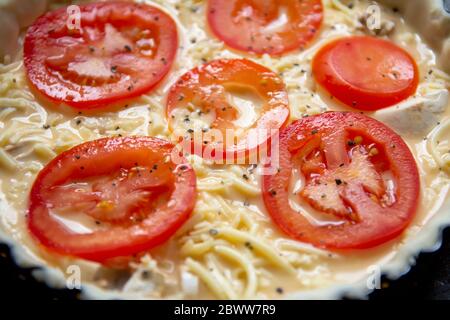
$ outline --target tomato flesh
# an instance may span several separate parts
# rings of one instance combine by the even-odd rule
[[[376,246],[394,238],[403,232],[413,218],[417,209],[420,187],[417,166],[411,153],[401,137],[381,123],[362,114],[341,112],[329,112],[297,121],[281,131],[279,149],[280,170],[276,174],[263,176],[263,197],[265,205],[275,223],[290,236],[298,240],[329,249],[362,249]],[[322,214],[331,215],[335,222],[328,221],[323,224],[314,223],[301,213],[293,209],[289,193],[293,169],[300,170],[305,180],[304,185],[296,196],[310,205]],[[383,176],[388,173],[392,176],[394,188],[387,187]]]
[[[323,17],[323,8],[320,0],[310,0],[296,1],[284,0],[280,1],[272,0],[267,1],[249,0],[231,0],[227,1],[215,0],[208,0],[208,21],[213,33],[227,45],[237,50],[260,54],[267,53],[273,55],[279,55],[292,50],[301,49],[311,41],[320,28]]]
[[[130,2],[120,2],[111,1],[87,4],[79,6],[81,15],[79,29],[68,25],[73,19],[64,8],[50,12],[42,16],[28,29],[24,44],[24,65],[32,87],[44,96],[57,103],[64,103],[76,108],[91,108],[102,107],[121,99],[131,98],[147,92],[156,86],[169,71],[175,58],[178,45],[178,37],[176,25],[169,15],[154,7]]]
[[[333,96],[348,106],[361,110],[376,110],[393,105],[409,97],[416,91],[418,84],[418,68],[415,61],[406,51],[389,41],[367,36],[353,36],[336,40],[323,47],[315,56],[312,64],[313,74],[317,82]]]
[[[241,59],[216,60],[193,69],[182,76],[170,90],[167,100],[167,112],[170,128],[175,130],[176,117],[179,110],[188,112],[192,105],[196,108],[195,112],[205,115],[215,114],[214,118],[207,129],[216,129],[220,131],[222,139],[215,145],[214,137],[204,133],[200,143],[209,148],[213,157],[236,157],[240,154],[248,154],[267,142],[270,138],[272,133],[284,126],[289,117],[288,98],[282,79],[270,70],[249,60]],[[236,123],[239,113],[228,99],[226,94],[232,88],[240,88],[257,96],[262,102],[262,106],[258,116],[252,124],[247,127],[239,127]],[[260,133],[267,132],[265,136],[261,135],[255,141],[249,137],[234,142],[235,137],[227,139],[227,132],[237,132],[239,128],[244,136],[253,129]],[[192,127],[185,132],[195,137],[199,128]],[[186,120],[186,114],[180,115]],[[188,124],[193,121],[187,121]]]
[[[106,138],[85,143],[62,153],[49,163],[39,174],[31,190],[28,218],[28,228],[33,235],[45,248],[58,253],[103,262],[113,258],[129,256],[151,248],[167,240],[188,218],[195,204],[196,181],[194,170],[187,163],[175,163],[171,160],[172,144],[159,139],[148,137],[129,137],[127,138]],[[93,218],[101,227],[82,233],[74,232],[54,216],[67,217],[68,211],[81,213]]]

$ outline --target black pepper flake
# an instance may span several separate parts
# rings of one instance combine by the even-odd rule
[[[151,275],[151,273],[149,271],[145,270],[143,272],[142,270],[141,277],[143,279],[148,279]]]
[[[271,196],[275,196],[277,194],[275,190],[270,190],[269,192]]]
[[[253,250],[253,246],[252,246],[251,242],[247,242],[249,241],[245,242],[245,245],[248,249]]]
[[[117,71],[117,66],[111,66],[111,71],[112,73],[116,73]]]
[[[284,290],[282,289],[284,288],[278,287],[277,286],[276,291],[278,294],[283,294]]]
[[[129,45],[125,45],[124,48],[126,51],[131,52],[132,50],[132,49]]]
[[[190,128],[186,131],[189,133],[194,133],[194,130]]]
[[[342,184],[342,180],[340,179],[335,179],[336,186],[337,185],[341,185]]]
[[[249,178],[247,174],[243,174],[242,176],[244,178],[242,179],[249,180]]]
[[[318,133],[318,130],[315,129],[311,131],[311,134],[314,135]]]
[[[81,119],[77,119],[76,121],[76,125],[80,125],[82,121]]]
[[[162,63],[165,65],[167,64],[167,62],[166,58],[162,57],[164,58],[161,58]]]
[[[351,147],[356,145],[355,141],[351,140],[349,140],[348,142],[347,140],[347,145]]]
[[[78,161],[81,157],[80,155],[75,155],[75,157]]]
[[[48,129],[50,128],[50,125],[46,124],[44,126],[43,124],[43,129],[47,130]]]
[[[188,169],[188,166],[184,165],[182,165],[178,168],[183,171],[184,171]]]

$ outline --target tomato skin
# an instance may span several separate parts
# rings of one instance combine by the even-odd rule
[[[420,192],[420,184],[418,170],[412,154],[400,136],[396,134],[380,122],[357,113],[339,112],[328,112],[323,114],[302,119],[291,124],[281,132],[279,150],[280,171],[274,175],[267,175],[263,177],[263,199],[266,207],[275,223],[287,234],[295,239],[328,249],[365,249],[379,245],[400,235],[412,220],[417,210]],[[396,201],[388,207],[382,207],[367,196],[361,185],[349,182],[348,186],[344,188],[344,197],[353,204],[357,204],[360,217],[359,221],[344,221],[339,225],[316,226],[311,223],[301,214],[293,210],[289,204],[289,186],[293,164],[293,154],[302,147],[311,136],[311,131],[324,137],[330,136],[340,128],[349,128],[353,131],[360,132],[372,138],[378,145],[383,147],[386,154],[386,160],[389,164],[389,168],[396,180]],[[330,148],[336,148],[335,144]]]
[[[289,118],[288,96],[282,79],[268,68],[246,59],[219,59],[199,66],[182,75],[179,79],[171,88],[167,97],[166,110],[170,130],[175,130],[173,112],[179,108],[185,108],[187,103],[195,100],[197,105],[202,105],[205,110],[215,110],[217,114],[215,121],[211,125],[212,129],[221,130],[224,138],[227,136],[225,130],[235,128],[232,122],[234,108],[230,106],[225,94],[228,85],[250,88],[264,101],[260,116],[249,129],[264,130],[269,132],[267,139],[259,139],[255,145],[253,140],[246,145],[238,143],[222,148],[222,152],[212,148],[212,152],[217,158],[219,154],[224,159],[237,159],[242,153],[248,158],[251,152],[256,152],[259,147],[271,139],[270,130],[275,131],[283,127],[287,122]],[[200,149],[206,149],[203,144]],[[208,158],[203,152],[202,156]]]
[[[63,103],[78,109],[102,108],[117,101],[135,97],[145,93],[156,87],[170,70],[178,48],[178,34],[176,24],[169,15],[153,6],[122,1],[109,1],[80,5],[82,34],[76,30],[68,30],[67,21],[71,21],[65,8],[49,12],[37,19],[27,31],[24,42],[24,64],[30,85],[35,92],[55,103]],[[145,53],[144,41],[154,41],[153,53]],[[144,31],[148,31],[152,38],[147,39]],[[132,27],[139,29],[142,33],[137,33]]]
[[[123,138],[105,138],[84,143],[60,154],[47,165],[38,175],[31,190],[28,214],[28,228],[32,235],[47,249],[53,252],[65,255],[74,256],[89,260],[105,263],[115,258],[126,257],[152,248],[162,243],[172,236],[181,225],[187,220],[195,205],[196,191],[196,177],[192,168],[188,163],[174,164],[170,162],[166,162],[165,157],[171,155],[173,144],[160,139],[149,137],[125,137]],[[152,167],[156,162],[173,180],[173,188],[167,203],[161,205],[153,212],[140,221],[130,224],[111,224],[107,229],[95,230],[88,234],[75,233],[68,229],[51,215],[49,208],[54,206],[48,203],[46,197],[55,187],[76,179],[80,180],[99,175],[108,175],[121,169],[133,167],[137,163]]]
[[[318,32],[321,26],[323,17],[323,8],[321,0],[285,1],[275,1],[231,0],[226,1],[216,0],[208,0],[207,16],[209,25],[213,33],[227,45],[234,49],[260,55],[266,53],[273,55],[280,55],[296,49],[301,49],[309,43]],[[281,29],[269,30],[265,28],[278,19],[280,7],[287,9],[287,26]],[[246,12],[250,12],[250,16],[246,16]]]
[[[415,93],[419,80],[419,71],[415,61],[410,54],[390,41],[366,36],[352,36],[335,40],[322,47],[315,56],[312,63],[313,74],[317,82],[333,96],[348,106],[360,110],[370,111],[388,107],[404,100]]]

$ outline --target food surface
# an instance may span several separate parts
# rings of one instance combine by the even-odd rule
[[[80,108],[100,107],[121,99],[133,97],[148,91],[162,79],[170,69],[176,54],[178,38],[175,22],[164,12],[154,7],[137,5],[124,2],[103,2],[82,6],[80,12],[80,21],[74,23],[73,30],[66,25],[72,18],[65,8],[53,11],[42,16],[28,29],[24,42],[24,63],[28,77],[34,88],[50,99]],[[77,28],[78,24],[84,27]]]
[[[167,100],[167,114],[169,125],[175,135],[182,137],[188,133],[203,133],[200,143],[210,148],[210,152],[203,151],[199,153],[200,157],[220,160],[220,158],[244,156],[258,148],[259,144],[265,144],[271,136],[270,131],[278,133],[281,127],[286,124],[289,117],[288,96],[282,79],[275,73],[270,70],[248,60],[240,59],[224,59],[206,63],[182,76],[170,90]],[[252,130],[258,130],[262,132],[269,132],[264,139],[253,139]],[[210,129],[217,130],[223,138],[217,138],[210,134]],[[240,99],[248,103],[236,104],[236,99]]]
[[[294,122],[280,134],[279,159],[280,157],[279,171],[273,175],[265,175],[263,179],[263,196],[267,208],[276,223],[288,234],[301,241],[312,243],[319,247],[339,249],[361,249],[373,247],[394,238],[405,229],[415,215],[419,193],[419,175],[413,158],[408,148],[399,136],[386,127],[374,120],[356,113],[330,113],[313,116]],[[332,221],[308,221],[308,217],[298,214],[302,210],[295,210],[295,202],[290,202],[291,195],[298,196],[312,207],[320,212],[341,218],[333,224],[322,227],[319,225]],[[299,185],[298,178],[290,179],[297,169],[297,176],[303,176],[304,186]],[[295,189],[289,188],[294,179]]]
[[[313,63],[313,73],[317,82],[325,88],[335,97],[350,107],[361,110],[375,110],[391,106],[411,96],[416,91],[418,82],[418,71],[415,61],[407,52],[396,46],[392,42],[365,36],[342,38],[330,43],[322,48],[315,57]]]
[[[195,204],[195,175],[192,168],[186,164],[184,159],[177,165],[169,159],[174,146],[165,141],[152,138],[131,138],[107,138],[85,143],[60,154],[41,171],[31,190],[28,217],[29,229],[33,234],[45,247],[56,252],[95,261],[104,262],[117,257],[126,257],[150,249],[166,240],[176,231],[189,216]],[[57,218],[71,219],[70,213],[76,217],[81,215],[91,217],[93,221],[85,221],[87,230],[63,228]]]
[[[72,267],[79,268],[84,291],[89,297],[211,299],[235,299],[307,297],[313,292],[366,283],[373,270],[396,262],[402,269],[409,264],[407,253],[417,253],[422,242],[437,235],[429,225],[449,208],[450,164],[449,74],[445,73],[445,48],[437,49],[439,40],[417,34],[425,30],[409,23],[405,7],[388,1],[348,0],[260,1],[173,0],[131,1],[28,1],[35,14],[26,16],[11,2],[0,8],[2,52],[0,68],[0,232],[12,240],[22,263],[42,266],[52,271],[43,276],[62,287]],[[253,135],[254,129],[275,130],[278,134]],[[77,28],[76,12],[67,9],[74,3],[82,15]],[[218,163],[217,156],[231,157],[231,163]],[[75,31],[66,23],[75,17]],[[379,17],[379,25],[373,28],[374,17]],[[187,148],[177,149],[181,140]]]

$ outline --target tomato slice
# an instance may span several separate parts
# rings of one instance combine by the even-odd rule
[[[418,68],[415,61],[406,51],[389,41],[367,36],[353,36],[335,40],[322,48],[315,56],[312,63],[313,74],[317,82],[333,96],[348,106],[361,110],[376,110],[396,104],[414,94],[417,88],[419,79],[418,74]]]
[[[243,155],[247,156],[252,152],[257,150],[259,146],[267,144],[273,134],[287,122],[289,116],[288,97],[283,81],[280,77],[270,70],[249,60],[241,59],[224,60],[213,61],[195,68],[183,75],[171,88],[167,100],[167,113],[169,121],[169,127],[173,130],[178,131],[178,135],[188,135],[195,145],[202,145],[202,151],[208,148],[209,152],[202,152],[204,158],[226,159],[235,159]],[[239,109],[232,99],[235,94],[243,95],[248,107]],[[220,135],[211,134],[212,129],[219,131]],[[200,132],[201,139],[195,140]]]
[[[196,194],[196,178],[192,167],[184,162],[174,163],[171,159],[171,153],[174,147],[171,143],[152,137],[125,137],[123,138],[106,138],[81,144],[59,155],[40,172],[31,190],[28,217],[28,226],[30,231],[40,243],[48,249],[61,254],[80,257],[86,259],[101,262],[118,257],[124,257],[150,249],[168,239],[186,221],[194,207]],[[94,227],[82,232],[72,229],[60,219],[70,219],[72,213],[83,215],[85,221],[95,221]]]
[[[80,29],[76,28],[75,16],[69,15],[64,8],[50,12],[40,17],[27,31],[24,44],[24,62],[28,78],[35,89],[49,99],[59,103],[65,103],[78,109],[102,107],[119,99],[135,97],[152,89],[160,82],[170,69],[175,58],[178,45],[178,38],[176,25],[172,18],[162,11],[152,6],[130,2],[121,2],[109,1],[83,5],[79,6],[81,14],[80,21]]]
[[[208,21],[213,33],[227,45],[237,50],[261,54],[279,55],[297,49],[301,49],[309,43],[318,32],[323,18],[323,9],[321,0],[304,0],[300,1],[282,0],[270,0],[266,1],[250,0],[208,0]]]
[[[394,238],[403,232],[413,218],[417,209],[420,189],[417,166],[411,153],[402,138],[380,122],[358,113],[338,112],[329,112],[320,115],[306,118],[296,121],[281,132],[279,148],[279,170],[276,174],[263,176],[263,197],[266,208],[274,221],[284,232],[295,239],[329,249],[362,249],[376,246]],[[294,189],[295,195],[290,191],[292,185],[297,185],[295,170],[299,171],[305,182],[298,191]],[[309,214],[315,215],[313,220],[295,205],[303,203],[314,208]]]

